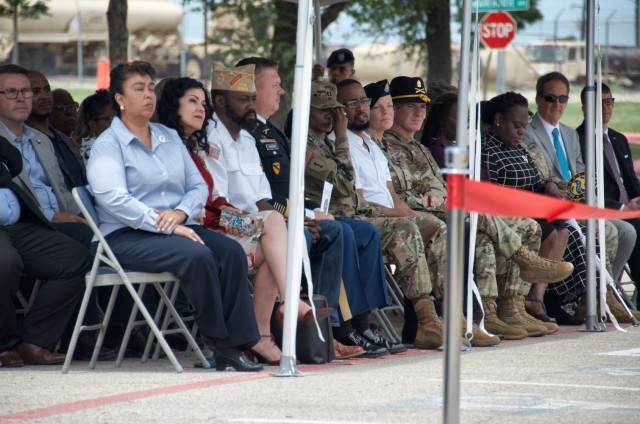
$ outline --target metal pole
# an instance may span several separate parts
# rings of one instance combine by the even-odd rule
[[[594,68],[595,22],[595,0],[587,0],[586,57],[586,74],[585,125],[586,155],[587,203],[592,206],[596,206],[595,187],[595,101]],[[580,329],[581,331],[594,332],[603,331],[603,327],[598,324],[596,309],[596,253],[595,220],[588,220],[586,226],[587,260],[587,289],[586,293],[587,305],[587,313],[585,323]]]
[[[499,94],[505,92],[505,83],[506,75],[505,77],[506,69],[506,54],[505,49],[499,49],[497,53],[497,59],[496,80],[496,84],[495,88],[496,94]]]
[[[83,41],[82,18],[80,6],[78,0],[76,0],[77,16],[77,74],[78,82],[82,83],[84,75],[83,58]]]
[[[616,13],[618,11],[615,9],[607,16],[605,25],[606,25],[605,43],[606,47],[606,51],[604,59],[605,77],[606,82],[609,83],[609,56],[610,54],[609,49],[610,41],[609,43],[610,27],[610,21]]]
[[[290,199],[285,290],[285,310],[283,334],[283,347],[279,370],[274,375],[279,376],[303,376],[296,368],[295,348],[298,302],[301,277],[302,252],[305,245],[303,226],[304,218],[303,214],[304,204],[304,168],[306,149],[306,142],[299,142],[307,140],[311,92],[312,44],[312,36],[314,15],[311,6],[311,0],[298,2],[298,9],[296,45],[296,60],[294,78],[293,117],[292,140],[298,140],[292,144],[289,201]]]
[[[320,5],[319,0],[314,0],[315,22],[314,40],[315,48],[315,64],[323,64],[324,62],[323,58],[322,41],[322,30],[320,9]]]
[[[464,210],[460,202],[463,194],[464,174],[468,172],[467,127],[469,79],[470,72],[469,63],[471,20],[471,0],[463,0],[462,33],[460,52],[460,60],[456,138],[458,146],[447,148],[446,154],[449,171],[448,179],[450,192],[449,201],[452,206],[447,211],[448,234],[447,239],[447,274],[445,294],[445,315],[444,319],[445,343],[443,424],[459,424],[460,394],[460,348],[461,330],[463,270],[464,262],[453,258],[464,258]]]
[[[563,8],[562,7],[555,17],[554,22],[554,32],[553,37],[554,43],[557,43],[558,33],[558,22],[561,16],[565,11],[567,9]]]

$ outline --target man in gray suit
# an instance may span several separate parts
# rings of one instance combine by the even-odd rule
[[[25,166],[14,181],[37,199],[45,217],[54,224],[61,224],[57,229],[79,240],[84,242],[87,236],[91,239],[91,229],[86,225],[79,226],[78,223],[86,224],[85,220],[77,214],[79,210],[65,184],[52,143],[43,133],[24,125],[31,112],[33,93],[31,88],[27,70],[17,65],[2,65],[0,69],[0,115],[0,136],[7,138],[21,153]],[[72,223],[77,225],[63,225]]]
[[[536,104],[538,109],[526,131],[524,138],[525,145],[529,143],[534,144],[540,149],[555,177],[568,181],[576,174],[585,171],[585,165],[582,157],[578,134],[575,130],[560,122],[568,102],[569,98],[570,85],[568,80],[561,72],[552,72],[540,77],[536,84]],[[624,265],[627,261],[636,242],[636,232],[632,225],[624,221],[618,220],[612,220],[618,231],[618,252],[613,262],[614,275],[621,275]]]

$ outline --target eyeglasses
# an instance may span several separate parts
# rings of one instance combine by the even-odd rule
[[[54,104],[54,108],[59,111],[66,112],[67,110],[71,110],[77,112],[79,108],[79,104],[76,102],[73,102],[69,103],[62,103]]]
[[[104,120],[109,122],[110,123],[111,123],[114,117],[114,115],[109,115],[111,116],[106,116],[98,117],[91,119],[94,121],[99,121]]]
[[[34,94],[32,89],[30,88],[25,88],[20,90],[16,89],[9,89],[2,91],[0,91],[0,94],[2,94],[8,99],[12,100],[17,98],[19,93],[23,93],[22,94],[25,99],[33,97]]]
[[[562,95],[558,96],[554,94],[543,95],[544,100],[549,103],[554,103],[559,100],[559,103],[563,104],[568,102],[569,96],[565,95]]]
[[[348,101],[344,103],[345,108],[351,110],[356,109],[359,105],[362,106],[367,106],[371,104],[372,99],[370,98],[363,98],[361,99],[356,99]]]
[[[606,99],[602,99],[602,104],[608,106],[613,106],[615,101],[615,98],[604,98]]]

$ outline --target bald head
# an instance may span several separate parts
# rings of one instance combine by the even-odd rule
[[[52,111],[53,103],[51,89],[49,82],[45,76],[45,75],[38,71],[34,70],[29,70],[28,75],[31,88],[33,91],[32,109],[30,118],[42,119],[50,117]]]

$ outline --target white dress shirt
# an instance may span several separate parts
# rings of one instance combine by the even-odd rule
[[[205,162],[213,175],[214,185],[220,194],[236,207],[251,213],[258,212],[256,202],[262,199],[271,199],[272,195],[269,182],[263,170],[259,154],[255,146],[255,140],[247,131],[241,130],[237,139],[233,138],[215,112],[208,126],[208,141],[211,148],[221,150],[217,158],[209,154]]]
[[[364,133],[362,138],[350,130],[347,133],[352,164],[355,172],[355,185],[356,189],[362,189],[364,197],[368,202],[376,203],[389,208],[394,208],[394,202],[391,194],[387,186],[387,182],[391,182],[391,177],[386,157],[380,148],[373,142],[368,134]],[[330,133],[329,138],[335,140],[335,133]]]

